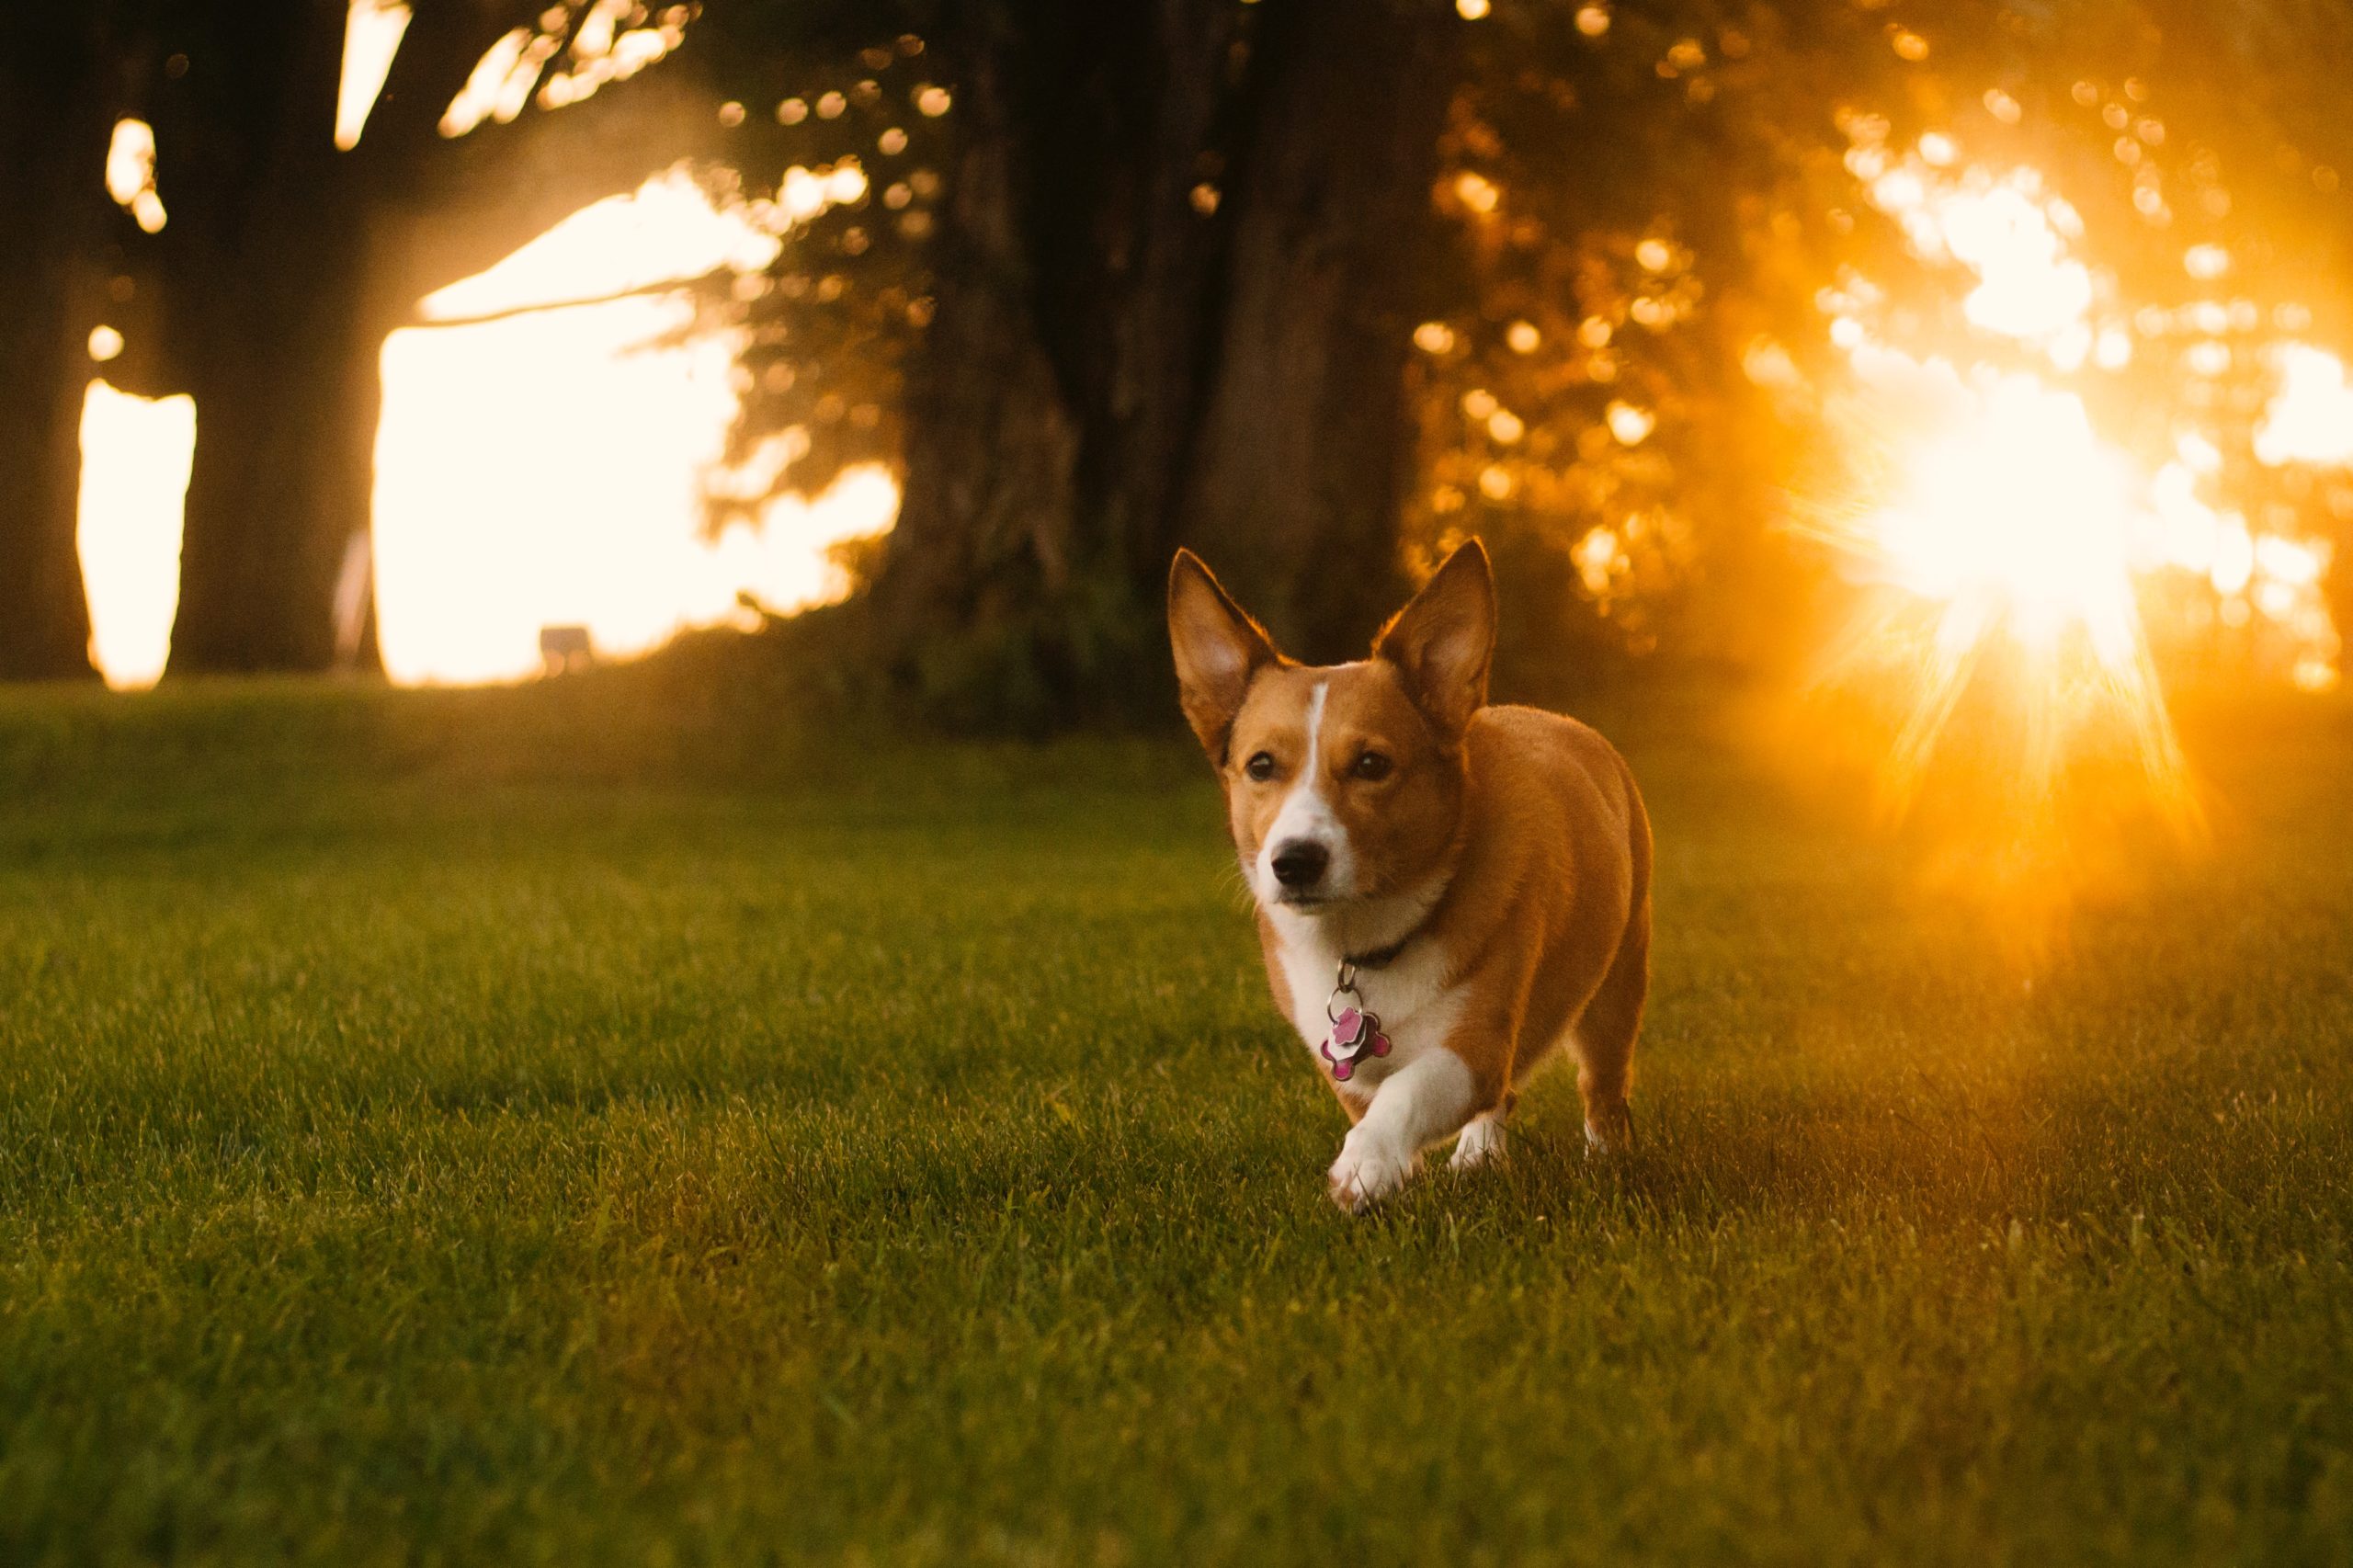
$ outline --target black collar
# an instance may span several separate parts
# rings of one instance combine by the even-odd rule
[[[1343,973],[1359,971],[1376,971],[1389,967],[1423,934],[1445,900],[1448,889],[1443,888],[1409,929],[1393,941],[1384,946],[1359,953],[1342,952],[1341,962]]]
[[[1377,971],[1384,969],[1396,960],[1406,948],[1420,935],[1427,916],[1403,936],[1386,946],[1359,954],[1345,954],[1342,960],[1348,969],[1360,971]]]

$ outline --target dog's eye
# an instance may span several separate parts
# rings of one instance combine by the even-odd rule
[[[1275,760],[1270,754],[1262,751],[1252,756],[1245,765],[1245,771],[1247,777],[1254,781],[1265,781],[1272,777],[1276,767]]]
[[[1359,756],[1354,764],[1352,771],[1355,778],[1367,781],[1378,781],[1388,777],[1394,767],[1392,759],[1383,754],[1368,750]]]

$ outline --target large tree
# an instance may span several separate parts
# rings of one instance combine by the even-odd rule
[[[17,21],[0,62],[0,285],[10,296],[0,314],[0,679],[88,676],[88,625],[75,550],[75,507],[80,469],[78,430],[88,363],[84,347],[95,319],[91,292],[110,213],[102,181],[110,118],[117,8],[95,4],[88,7],[40,6]]]
[[[526,28],[554,68],[589,11],[508,0],[421,0],[358,147],[339,153],[333,142],[345,9],[341,0],[257,0],[246,6],[184,7],[168,47],[188,64],[157,89],[154,116],[175,206],[165,240],[172,358],[198,406],[199,434],[186,510],[181,601],[170,658],[173,672],[323,668],[335,657],[332,601],[338,563],[369,517],[382,343],[428,292],[486,267],[582,206],[635,186],[676,158],[704,149],[709,97],[670,66],[604,90],[594,104],[556,116],[538,110],[453,138],[443,133],[444,112],[488,50],[511,29]]]
[[[339,152],[334,142],[347,0],[93,0],[31,9],[0,62],[0,276],[12,299],[0,328],[0,678],[88,674],[87,621],[74,546],[81,401],[92,370],[84,346],[101,320],[131,327],[129,351],[106,372],[131,391],[194,394],[199,431],[185,516],[181,601],[171,649],[174,672],[322,668],[335,656],[332,590],[350,539],[369,522],[381,345],[426,293],[486,267],[585,204],[629,189],[680,157],[710,153],[711,97],[692,74],[665,62],[558,117],[532,109],[455,138],[442,133],[443,113],[494,42],[519,27],[550,72],[578,68],[610,46],[585,41],[594,8],[510,0],[415,0],[412,22],[358,147]],[[111,126],[128,115],[154,126],[167,223],[150,238],[111,206],[102,182]]]
[[[1203,549],[1280,635],[1307,653],[1359,646],[1397,586],[1396,517],[1411,456],[1404,360],[1431,284],[1429,187],[1462,21],[1444,0],[1169,0],[1126,6],[1028,0],[869,13],[835,29],[835,63],[809,62],[784,87],[792,161],[808,168],[863,156],[876,192],[798,227],[779,265],[784,287],[755,304],[747,446],[785,423],[811,431],[810,453],[785,482],[813,489],[845,460],[888,447],[904,472],[904,505],[860,605],[874,656],[951,722],[1046,724],[1153,704],[1164,681],[1158,637],[1160,584],[1176,544]],[[953,90],[955,110],[941,141],[910,140],[929,82]],[[926,324],[894,346],[881,326],[910,314]],[[911,267],[897,242],[920,234],[921,264]],[[887,387],[871,386],[876,362],[894,367]]]

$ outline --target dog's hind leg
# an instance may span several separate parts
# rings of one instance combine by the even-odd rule
[[[1630,1145],[1632,1131],[1629,1100],[1632,1081],[1632,1059],[1648,988],[1651,910],[1646,894],[1633,909],[1618,953],[1571,1037],[1578,1062],[1578,1083],[1585,1112],[1585,1129],[1588,1146],[1599,1153],[1619,1153]]]

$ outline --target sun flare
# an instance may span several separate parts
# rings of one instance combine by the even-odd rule
[[[1913,798],[1971,686],[1998,666],[2023,749],[2012,785],[2021,799],[2042,798],[2099,733],[2125,733],[2158,808],[2185,825],[2197,816],[2143,614],[2151,583],[2196,584],[2223,628],[2256,625],[2289,647],[2292,684],[2311,691],[2335,685],[2337,640],[2318,589],[2327,545],[2301,534],[2292,507],[2230,509],[2222,438],[2198,410],[2219,406],[2214,382],[2234,368],[2271,367],[2278,389],[2238,474],[2295,461],[2344,464],[2353,447],[2342,366],[2328,355],[2294,344],[2243,360],[2225,340],[2266,319],[2250,301],[2132,308],[2112,271],[2095,263],[2085,217],[2033,167],[1999,170],[1963,161],[1957,139],[1936,132],[1900,147],[1881,117],[1855,114],[1841,120],[1851,143],[1845,162],[1867,201],[1894,223],[1910,255],[1952,280],[1944,315],[1849,268],[1815,299],[1847,372],[1824,403],[1851,480],[1844,498],[1818,506],[1823,531],[1876,591],[1827,660],[1835,681],[1874,670],[1904,716],[1882,765],[1884,792],[1898,811]],[[2137,393],[2152,408],[2177,391],[2170,450],[2114,439],[2090,410],[2120,405],[2113,392],[2086,401],[2094,383]],[[2230,253],[2208,243],[2183,252],[2183,275],[2205,285],[2231,271]]]
[[[2197,818],[2186,768],[2141,621],[2134,574],[2143,539],[2131,464],[2098,437],[2078,395],[2049,387],[2034,373],[1982,374],[1965,382],[1945,366],[1904,363],[1914,380],[1938,389],[1946,404],[1912,438],[1894,440],[1886,453],[1891,497],[1851,522],[1847,546],[1882,589],[1833,657],[1836,669],[1893,672],[1904,715],[1881,764],[1882,806],[1900,812],[1915,795],[1971,684],[1995,665],[2006,671],[2020,746],[2005,809],[2043,801],[2089,732],[2121,727],[2159,812],[2187,827]],[[1887,369],[1859,355],[1865,371]]]
[[[1899,500],[1866,520],[1865,535],[1881,554],[1893,583],[1948,606],[1949,624],[1987,630],[2001,624],[2036,651],[2049,651],[2070,631],[2081,629],[2100,663],[2118,669],[2132,662],[2140,642],[2133,599],[2127,467],[2120,456],[2098,442],[2078,396],[2052,390],[2029,374],[1993,381],[1976,409],[1924,441],[1902,461],[1904,489]]]

